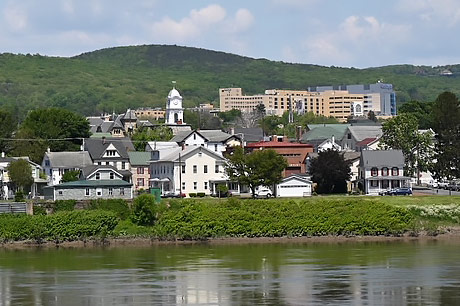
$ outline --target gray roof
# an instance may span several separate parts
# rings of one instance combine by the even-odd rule
[[[132,110],[128,109],[126,113],[123,116],[122,120],[124,120],[137,121],[137,117],[134,110]]]
[[[104,119],[96,117],[90,117],[88,119],[90,126],[90,132],[94,134],[95,133],[106,133],[111,131],[114,123],[113,121],[105,121]]]
[[[344,160],[347,161],[352,161],[360,158],[361,154],[361,152],[347,151],[343,152],[338,152],[341,154],[343,153],[344,155]],[[308,153],[308,156],[310,159],[317,158],[319,153],[313,152],[312,153]]]
[[[235,127],[234,130],[234,134],[236,135],[246,142],[258,142],[264,139],[263,134],[263,130],[260,128],[245,128]]]
[[[132,183],[117,179],[113,179],[115,180],[81,180],[63,183],[57,185],[46,187],[44,188],[52,188],[59,189],[70,188],[93,187],[128,187],[132,186]]]
[[[401,150],[362,150],[361,155],[360,166],[369,167],[398,167],[400,168],[404,167],[404,158],[403,154]]]
[[[178,162],[179,160],[179,153],[181,154],[181,158],[182,158],[186,159],[188,155],[192,154],[192,152],[197,151],[204,152],[217,158],[218,159],[225,159],[220,155],[218,154],[213,151],[206,148],[202,146],[187,146],[183,151],[181,148],[177,148],[173,150],[168,151],[168,153],[163,156],[161,154],[161,150],[160,153],[160,159],[154,162]]]
[[[171,140],[171,141],[178,142],[178,143],[182,142],[193,133],[197,133],[203,137],[209,142],[223,142],[233,136],[237,137],[239,136],[229,134],[224,132],[220,130],[194,130],[192,131],[181,131],[174,136]]]
[[[129,159],[128,151],[135,151],[133,144],[129,138],[104,138],[100,139],[94,138],[84,139],[85,143],[85,148],[89,153],[93,160],[100,159],[107,148],[111,144],[113,144],[120,154],[121,159]]]
[[[239,136],[229,134],[224,132],[220,130],[200,130],[199,133],[211,142],[224,142],[228,139],[233,136],[237,137]]]
[[[356,140],[357,141],[361,141],[367,138],[380,138],[382,135],[382,126],[349,126],[348,130],[353,136]]]
[[[302,135],[301,142],[304,143],[310,143],[314,142],[320,144],[326,139],[331,139],[333,135],[337,141],[342,140],[346,133],[347,129],[350,125],[342,124],[337,124],[333,125],[332,124],[328,125],[312,125],[311,129]]]
[[[83,168],[87,166],[92,165],[92,161],[90,156],[87,151],[80,151],[78,152],[45,152],[45,156],[47,156],[50,162],[50,166],[53,168]]]

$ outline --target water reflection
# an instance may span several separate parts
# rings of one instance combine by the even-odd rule
[[[160,246],[148,248],[95,249],[67,250],[60,249],[15,251],[0,250],[0,305],[172,305],[315,305],[319,304],[340,305],[366,305],[370,304],[401,305],[420,304],[437,305],[456,304],[460,297],[460,264],[457,259],[460,248],[460,242],[394,242],[388,243],[293,244],[235,245],[210,246],[206,245],[180,246]]]

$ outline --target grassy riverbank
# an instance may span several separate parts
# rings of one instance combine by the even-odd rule
[[[427,234],[434,235],[450,227],[460,227],[460,197],[425,196],[421,197],[368,197],[332,196],[330,197],[315,197],[304,199],[271,199],[267,200],[237,199],[175,199],[165,200],[155,206],[155,216],[151,226],[141,226],[133,223],[130,209],[124,201],[101,201],[89,206],[90,210],[82,211],[72,211],[74,205],[70,202],[58,203],[57,208],[63,211],[50,215],[22,216],[4,215],[0,216],[0,240],[5,242],[27,240],[39,242],[83,240],[89,238],[145,238],[163,240],[201,240],[213,238],[339,236],[391,236]]]

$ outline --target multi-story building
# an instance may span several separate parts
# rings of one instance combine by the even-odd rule
[[[160,108],[140,108],[136,110],[135,111],[135,115],[139,118],[151,118],[158,121],[163,119],[165,118],[165,114],[166,112]]]
[[[351,94],[359,94],[364,95],[363,104],[363,111],[365,116],[371,109],[376,115],[385,116],[394,116],[397,114],[396,107],[396,94],[394,91],[392,84],[378,82],[374,84],[347,85],[335,86],[326,86],[310,87],[307,89],[311,92],[322,92],[334,90],[341,91],[347,91]]]
[[[272,136],[272,141],[259,141],[261,142],[247,144],[245,148],[250,151],[254,150],[265,149],[272,149],[285,158],[288,163],[288,167],[283,171],[283,177],[289,176],[293,174],[305,174],[306,172],[305,162],[308,154],[313,152],[313,146],[309,144],[295,143],[289,142],[287,138],[282,136]]]
[[[314,92],[295,90],[280,90],[274,89],[270,90],[266,90],[264,95],[243,96],[241,88],[225,88],[220,90],[220,103],[221,111],[228,111],[232,109],[238,109],[242,111],[252,111],[258,104],[263,104],[267,114],[280,116],[287,111],[291,111],[300,114],[307,112],[312,112],[318,115],[329,116],[336,118],[340,121],[346,121],[349,116],[364,116],[365,94],[353,94],[345,90],[331,90]]]

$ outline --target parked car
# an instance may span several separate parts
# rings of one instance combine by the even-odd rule
[[[436,188],[441,189],[447,189],[448,187],[448,182],[443,181],[439,181],[438,183],[437,181],[437,185]]]
[[[403,195],[412,195],[412,189],[408,187],[401,187],[392,189],[382,192],[378,193],[381,195],[388,195],[392,196]]]
[[[256,190],[255,195],[258,198],[270,198],[272,195],[271,189],[263,187]]]
[[[187,195],[183,194],[185,193],[177,194],[173,192],[168,192],[161,196],[163,198],[183,198]]]

